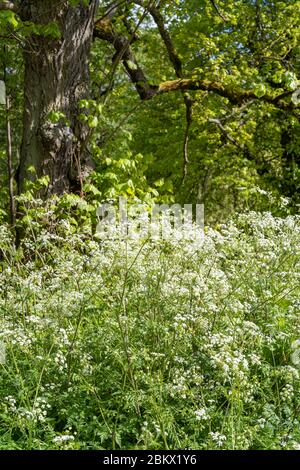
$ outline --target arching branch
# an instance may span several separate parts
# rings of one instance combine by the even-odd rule
[[[292,102],[285,101],[284,98],[288,95],[284,93],[274,96],[267,93],[261,97],[257,97],[254,91],[250,90],[245,90],[239,87],[231,87],[220,82],[201,79],[191,79],[187,78],[185,79],[180,79],[168,81],[161,83],[158,88],[158,94],[169,93],[167,92],[182,90],[198,90],[212,92],[229,100],[233,104],[242,104],[247,101],[252,100],[260,101],[270,103],[278,108],[286,111],[290,111],[300,107]],[[289,92],[290,97],[294,92]]]
[[[150,99],[157,95],[168,93],[174,91],[188,92],[196,90],[214,93],[229,100],[232,104],[236,104],[240,105],[250,100],[254,100],[269,103],[276,107],[285,111],[291,111],[299,108],[299,105],[295,104],[290,100],[285,100],[291,96],[293,92],[286,92],[275,95],[267,93],[258,98],[253,90],[245,90],[240,87],[234,87],[215,81],[203,79],[183,78],[182,64],[178,55],[174,47],[170,36],[163,23],[163,19],[158,10],[150,4],[147,8],[150,14],[152,10],[154,20],[157,22],[162,38],[166,46],[169,57],[178,78],[174,80],[165,81],[158,85],[150,84],[143,70],[137,61],[131,48],[131,41],[125,36],[115,31],[111,24],[108,25],[100,20],[95,23],[94,36],[108,42],[113,46],[121,61],[127,73],[135,87],[141,99],[146,100]],[[140,4],[139,0],[135,2]]]

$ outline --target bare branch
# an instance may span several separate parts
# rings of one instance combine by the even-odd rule
[[[124,67],[142,100],[148,100],[155,96],[173,91],[183,91],[185,103],[188,113],[192,110],[188,107],[191,105],[188,91],[200,91],[211,92],[228,99],[233,104],[242,105],[250,100],[267,102],[285,111],[290,111],[300,108],[289,100],[284,100],[292,94],[292,92],[285,92],[278,95],[266,94],[261,97],[257,97],[254,91],[240,88],[227,86],[219,82],[202,79],[197,79],[183,78],[182,65],[181,61],[173,45],[172,40],[164,24],[163,18],[158,10],[154,6],[150,2],[146,8],[153,17],[157,25],[168,52],[169,57],[178,78],[174,80],[166,81],[158,85],[153,85],[149,83],[143,70],[138,63],[131,49],[131,40],[115,31],[111,25],[99,20],[95,24],[94,36],[111,43],[117,52],[117,60],[122,61]],[[145,5],[139,0],[135,0],[136,4]],[[185,153],[187,146],[187,140],[185,136]],[[191,123],[188,123],[188,129]]]
[[[177,77],[181,79],[183,75],[182,64],[181,60],[175,48],[171,37],[165,25],[164,19],[161,13],[157,7],[153,3],[149,3],[149,5],[145,8],[148,10],[156,24],[159,31],[161,37],[166,47],[169,58],[172,64]],[[135,1],[139,4],[143,4],[143,2]]]
[[[186,179],[188,172],[189,154],[188,156],[189,138],[189,133],[193,120],[193,106],[194,102],[190,96],[187,92],[184,92],[184,100],[186,108],[186,126],[184,138],[183,151],[184,166],[183,167],[183,176],[182,183],[184,183]]]
[[[219,119],[211,118],[207,120],[209,123],[216,124],[217,126],[221,131],[224,137],[230,142],[234,145],[240,148],[239,144],[238,143],[228,132],[222,124],[220,120]]]
[[[182,62],[178,53],[177,52],[168,29],[166,28],[164,18],[159,9],[155,4],[150,2],[146,8],[148,10],[157,26],[158,30],[166,48],[170,61],[172,64],[177,78],[183,78],[183,69]],[[193,118],[193,106],[194,102],[190,95],[187,91],[182,91],[186,112],[186,126],[183,145],[183,176],[182,183],[185,182],[187,175],[189,159],[188,155],[189,139],[189,133]],[[135,3],[142,4],[139,0]]]
[[[121,60],[126,71],[142,100],[148,100],[157,94],[158,88],[159,87],[150,85],[142,69],[139,65],[130,47],[130,40],[113,30],[112,26],[107,27],[100,21],[95,23],[94,36],[98,38],[106,41],[113,45],[117,55],[116,60]]]
[[[104,19],[107,21],[111,20],[117,13],[118,12],[118,8],[123,5],[126,1],[127,0],[122,0],[118,2],[115,1],[110,4],[102,17],[97,20],[99,21],[103,21]]]
[[[219,119],[213,118],[211,118],[207,120],[209,123],[214,124],[219,128],[224,138],[232,144],[240,151],[241,151],[246,158],[250,161],[254,161],[257,162],[257,160],[250,150],[246,144],[242,145],[230,135],[230,134],[225,128]]]
[[[233,104],[242,104],[247,101],[252,100],[267,102],[285,111],[290,111],[300,107],[292,102],[288,102],[283,99],[286,95],[286,93],[275,96],[268,94],[266,94],[261,97],[257,97],[253,90],[245,90],[238,87],[232,88],[215,81],[196,79],[178,79],[161,83],[158,88],[158,94],[167,93],[171,91],[184,90],[198,90],[212,92],[228,99]]]
[[[227,19],[223,14],[217,4],[215,0],[210,0],[211,3],[213,7],[217,13],[220,18],[225,22],[227,21]]]

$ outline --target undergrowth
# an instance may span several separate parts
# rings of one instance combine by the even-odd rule
[[[10,232],[5,226],[0,226],[0,338],[2,342],[2,363],[0,369],[0,449],[294,449],[299,447],[300,437],[299,349],[300,329],[299,272],[300,228],[299,217],[275,218],[269,214],[250,213],[217,230],[208,229],[193,241],[182,239],[175,231],[163,240],[139,239],[106,240],[72,232],[67,221],[62,221],[51,231],[38,224],[17,250],[14,246]]]

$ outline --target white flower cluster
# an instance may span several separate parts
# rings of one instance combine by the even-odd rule
[[[207,412],[205,408],[203,408],[195,411],[196,419],[200,421],[203,420],[207,420],[208,418]]]
[[[245,448],[273,443],[273,447],[293,448],[299,441],[296,418],[300,404],[300,377],[298,343],[300,339],[299,300],[300,218],[296,216],[280,219],[268,214],[257,214],[252,212],[217,230],[206,228],[204,238],[183,239],[171,232],[162,240],[92,238],[77,234],[58,235],[42,232],[27,249],[41,248],[40,258],[26,259],[20,264],[18,259],[3,263],[0,279],[0,338],[6,345],[5,375],[0,380],[1,400],[7,434],[18,425],[24,435],[33,423],[38,429],[37,436],[50,431],[54,444],[76,445],[74,432],[67,433],[56,427],[55,418],[61,423],[73,423],[81,429],[80,439],[88,443],[96,436],[100,444],[110,446],[111,430],[118,441],[128,442],[128,436],[136,436],[146,449],[150,439],[164,439],[174,435],[179,426],[191,446],[225,448]],[[10,244],[10,235],[1,227],[2,244]],[[158,447],[164,445],[164,441],[154,441]]]
[[[222,447],[224,443],[226,440],[226,436],[218,432],[210,432],[209,435],[210,435],[212,440],[218,447]]]
[[[53,442],[57,444],[62,444],[68,442],[76,440],[74,439],[76,438],[72,435],[66,434],[65,435],[57,436],[53,439]]]
[[[8,396],[4,398],[4,400],[9,408],[9,411],[22,420],[26,421],[39,422],[43,422],[46,420],[49,409],[51,409],[51,405],[49,404],[48,400],[42,397],[37,397],[34,402],[32,408],[27,408],[23,406],[18,406],[16,398],[12,396]]]

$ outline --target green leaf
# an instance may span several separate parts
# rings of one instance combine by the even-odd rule
[[[263,97],[266,93],[266,87],[265,85],[261,83],[262,84],[258,84],[254,89],[254,94],[259,98]]]
[[[65,114],[60,111],[51,111],[48,116],[50,121],[55,124],[59,122],[61,119],[65,119],[66,118]]]
[[[14,29],[16,29],[19,23],[19,22],[16,17],[15,13],[9,10],[2,10],[4,11],[0,11],[0,20],[4,19],[4,22]]]
[[[293,103],[293,104],[297,105],[296,106],[300,104],[300,87],[299,89],[295,91],[292,95],[291,99]]]
[[[285,77],[285,83],[288,89],[292,91],[297,89],[299,82],[295,74],[291,72],[286,72]]]
[[[90,128],[96,128],[98,126],[98,122],[99,122],[97,117],[95,116],[90,116],[88,120],[88,124]]]
[[[90,193],[96,196],[97,195],[101,194],[99,190],[93,185],[89,183],[86,183],[83,188],[84,192],[89,193]]]
[[[127,60],[126,62],[128,67],[132,70],[137,70],[137,68],[138,68],[136,64],[130,60]]]

